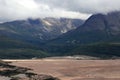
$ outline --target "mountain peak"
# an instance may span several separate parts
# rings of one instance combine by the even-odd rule
[[[114,41],[119,40],[120,30],[120,12],[111,12],[113,13],[105,14],[97,14],[93,15],[85,21],[83,25],[80,26],[74,30],[71,31],[64,34],[59,38],[55,40],[53,40],[53,44],[55,42],[56,44],[67,43],[69,40],[69,45],[71,41],[71,44],[73,40],[74,41],[78,44],[85,44],[99,42],[110,41]]]
[[[33,19],[29,18],[28,21],[30,24],[36,24],[36,25],[41,23],[40,19],[39,18],[37,19]]]
[[[68,19],[64,18],[66,19],[49,18],[40,18],[34,19],[30,18],[26,20],[20,20],[4,23],[5,24],[0,24],[0,29],[5,31],[4,32],[5,36],[6,35],[5,33],[9,33],[7,34],[9,37],[10,33],[13,38],[14,37],[13,34],[13,33],[12,34],[9,32],[12,32],[10,31],[14,32],[14,35],[19,36],[16,38],[20,37],[20,38],[29,40],[36,39],[39,41],[41,41],[50,40],[55,38],[61,35],[62,34],[67,32],[73,29],[74,29],[82,24],[85,21],[79,20]]]

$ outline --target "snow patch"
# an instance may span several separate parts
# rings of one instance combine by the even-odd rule
[[[66,29],[64,29],[60,31],[62,32],[60,33],[65,33],[69,30]]]
[[[49,22],[45,20],[43,20],[44,24],[48,26],[52,26],[53,25]]]

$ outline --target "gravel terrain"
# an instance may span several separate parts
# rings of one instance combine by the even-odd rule
[[[23,67],[25,67],[33,69],[34,72],[38,74],[45,74],[52,75],[52,76],[60,78],[62,80],[120,80],[120,60],[78,60],[62,59],[43,59],[39,60],[12,60],[12,64],[15,65]]]

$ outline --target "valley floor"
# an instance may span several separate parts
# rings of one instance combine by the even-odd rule
[[[33,69],[34,72],[40,74],[48,74],[53,76],[56,77],[60,78],[62,80],[120,80],[120,60],[80,60],[64,59],[41,59],[39,60],[10,60],[12,61],[12,65],[15,65],[23,67],[27,67]]]

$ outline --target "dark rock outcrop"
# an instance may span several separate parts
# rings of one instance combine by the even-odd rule
[[[10,65],[8,65],[10,64],[2,61],[0,61],[0,76],[8,77],[8,79],[13,80],[61,80],[57,78],[49,75],[43,74],[39,75],[41,74],[32,73],[34,72],[28,72],[32,70],[30,69],[21,67]]]

